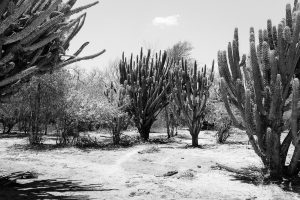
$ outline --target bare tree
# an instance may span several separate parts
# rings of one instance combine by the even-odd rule
[[[191,53],[193,49],[193,47],[191,43],[187,41],[179,41],[170,48],[167,51],[168,57],[172,59],[176,62],[178,62],[183,58],[188,60],[189,58],[190,60]]]

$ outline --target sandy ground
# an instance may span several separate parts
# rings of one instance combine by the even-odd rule
[[[260,168],[261,162],[247,143],[246,137],[237,134],[229,140],[228,144],[220,145],[215,143],[214,132],[202,132],[199,137],[199,143],[204,145],[202,149],[198,148],[185,148],[186,144],[190,144],[190,137],[187,131],[181,131],[175,142],[164,144],[142,144],[127,148],[108,150],[93,149],[83,150],[75,148],[61,148],[41,151],[29,150],[23,147],[27,144],[26,138],[0,138],[0,174],[4,174],[19,171],[33,171],[39,174],[38,179],[20,180],[24,187],[11,190],[0,188],[0,199],[105,199],[109,200],[122,199],[142,200],[147,199],[192,199],[216,200],[221,199],[237,199],[249,200],[260,199],[265,200],[288,199],[300,199],[300,194],[285,191],[275,184],[267,185],[255,185],[235,180],[232,173],[212,168],[216,162],[236,168],[255,166]],[[167,177],[161,175],[177,169],[178,174]],[[138,153],[153,147],[159,151],[151,153]],[[94,186],[91,191],[82,186]]]

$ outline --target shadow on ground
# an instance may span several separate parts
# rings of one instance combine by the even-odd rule
[[[80,185],[80,182],[73,181],[60,179],[61,180],[50,179],[46,180],[38,180],[25,183],[14,183],[4,187],[2,185],[0,188],[0,200],[25,200],[40,199],[44,199],[57,200],[55,199],[64,200],[86,200],[90,199],[88,195],[84,195],[81,193],[88,191],[106,191],[117,190],[115,189],[108,189],[102,188],[102,185]]]
[[[0,132],[0,139],[11,138],[23,138],[28,137],[28,135],[23,133],[15,132],[11,132],[13,133],[5,134],[1,134]]]

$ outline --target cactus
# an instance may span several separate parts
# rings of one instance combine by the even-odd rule
[[[4,0],[0,2],[0,92],[1,90],[0,98],[2,101],[18,89],[22,82],[29,79],[33,75],[45,73],[79,61],[93,58],[101,55],[104,51],[90,56],[82,57],[77,57],[88,43],[84,43],[72,56],[65,55],[71,41],[81,29],[85,22],[86,14],[84,13],[73,19],[69,17],[78,13],[98,3],[99,2],[92,3],[78,8],[72,9],[77,0],[71,0],[64,2],[61,0],[25,0],[21,1],[13,0],[12,1]]]
[[[169,72],[170,66],[173,64],[167,58],[167,53],[156,53],[155,57],[151,57],[151,51],[149,50],[146,56],[143,53],[142,49],[140,55],[136,57],[136,61],[133,61],[133,54],[128,62],[123,53],[122,59],[119,65],[120,73],[120,83],[126,90],[131,102],[130,114],[134,117],[134,121],[142,139],[146,141],[148,140],[151,127],[158,115],[168,103],[167,98],[170,91]]]
[[[193,69],[189,71],[186,61],[182,61],[182,68],[180,69],[177,68],[173,73],[174,81],[172,87],[172,97],[176,105],[182,112],[184,116],[183,118],[178,115],[177,118],[185,121],[184,123],[188,125],[190,133],[192,137],[192,146],[197,147],[198,145],[198,136],[200,132],[202,126],[202,122],[204,118],[204,114],[207,100],[209,96],[209,89],[212,84],[214,75],[213,76],[214,62],[212,65],[212,69],[211,74],[207,75],[206,65],[201,71],[198,71],[197,63],[195,61]],[[178,112],[173,112],[176,114]]]
[[[233,121],[237,122],[231,111],[228,103],[229,99],[235,107],[239,110],[243,120],[243,124],[236,124],[246,129],[249,140],[257,155],[259,155],[265,166],[269,171],[272,178],[281,178],[285,175],[295,176],[300,170],[300,145],[299,141],[300,137],[298,133],[299,129],[298,125],[299,113],[298,105],[299,101],[299,79],[294,77],[300,57],[299,44],[300,22],[299,5],[294,9],[294,13],[291,13],[291,6],[287,4],[286,11],[286,21],[279,24],[277,29],[273,27],[271,20],[268,20],[266,31],[259,30],[259,45],[255,47],[254,35],[254,31],[251,27],[250,40],[250,53],[247,62],[242,62],[238,65],[232,66],[232,62],[228,62],[231,68],[229,72],[226,56],[226,52],[220,50],[218,56],[219,70],[221,77],[221,89],[226,108]],[[285,130],[283,118],[284,112],[288,110],[291,103],[290,131],[283,141],[280,140],[282,134]],[[290,164],[286,167],[286,159],[288,150],[291,143],[294,143],[295,149]],[[243,66],[243,76],[236,78],[234,70],[240,71]],[[228,54],[229,61],[231,58],[231,50]],[[237,56],[235,64],[240,62]],[[287,99],[292,95],[291,102]],[[234,51],[239,51],[236,46]]]

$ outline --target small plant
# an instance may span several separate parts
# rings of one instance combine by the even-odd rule
[[[75,146],[79,148],[100,148],[104,147],[104,144],[97,140],[97,138],[93,138],[88,135],[84,135],[86,136],[79,137],[75,143]]]
[[[156,153],[160,152],[160,148],[156,146],[151,146],[153,147],[149,147],[138,152],[140,154]]]
[[[230,118],[229,117],[226,117],[222,118],[221,122],[218,122],[217,129],[216,137],[217,143],[222,144],[224,144],[230,135],[230,130],[232,122]]]

